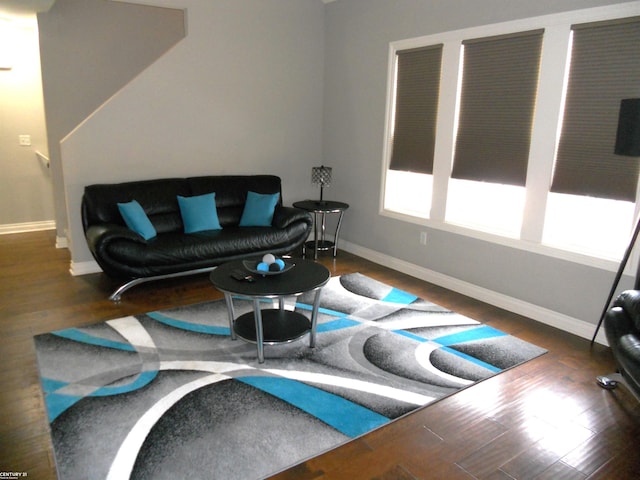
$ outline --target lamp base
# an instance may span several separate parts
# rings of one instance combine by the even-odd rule
[[[316,202],[319,205],[326,205],[326,201],[323,200],[323,189],[324,187],[321,183],[320,190],[320,200]]]

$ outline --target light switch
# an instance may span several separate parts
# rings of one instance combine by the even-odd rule
[[[24,134],[26,135],[19,135],[19,145],[22,146],[31,146],[31,137],[32,136]]]

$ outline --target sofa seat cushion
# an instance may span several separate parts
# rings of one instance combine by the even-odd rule
[[[189,234],[185,234],[181,232],[173,232],[161,234],[145,243],[139,243],[127,241],[115,241],[110,245],[109,254],[116,261],[132,266],[148,267],[168,265],[196,263],[206,260],[220,258],[226,258],[239,255],[249,255],[253,253],[286,248],[291,244],[290,234],[287,230],[258,227],[228,227],[222,230],[212,230]]]

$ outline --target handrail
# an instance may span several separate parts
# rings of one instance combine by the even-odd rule
[[[50,168],[50,161],[49,157],[39,151],[36,150],[35,153],[36,157],[48,168]]]

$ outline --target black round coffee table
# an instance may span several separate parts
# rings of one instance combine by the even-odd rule
[[[275,275],[263,275],[250,272],[242,260],[234,261],[220,265],[210,273],[210,279],[214,287],[223,292],[228,310],[231,338],[235,340],[237,336],[248,342],[256,343],[259,364],[264,362],[264,344],[274,344],[290,342],[308,333],[310,334],[310,348],[315,347],[315,339],[318,309],[322,288],[329,280],[331,276],[329,270],[322,265],[306,259],[285,259],[286,263],[295,265],[283,273]],[[315,290],[314,302],[310,319],[301,313],[284,309],[284,301],[286,297],[297,296]],[[250,298],[253,302],[253,311],[235,318],[233,295]],[[260,299],[278,299],[279,308],[260,309]],[[233,274],[237,272],[242,272],[253,281],[235,279]]]

